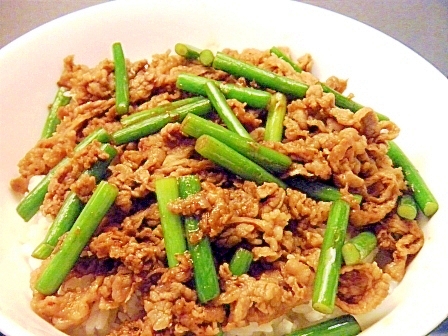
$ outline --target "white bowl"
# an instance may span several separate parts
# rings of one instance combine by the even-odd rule
[[[184,42],[201,47],[216,50],[226,47],[241,49],[248,47],[267,49],[274,45],[290,47],[296,56],[309,52],[315,59],[314,73],[323,80],[332,75],[349,79],[348,92],[356,93],[356,101],[371,107],[393,119],[402,130],[397,142],[417,166],[440,203],[440,211],[422,226],[426,239],[425,246],[411,264],[405,277],[390,297],[376,310],[362,321],[368,328],[362,335],[423,335],[429,332],[448,315],[448,290],[445,267],[448,255],[447,204],[447,174],[444,166],[448,80],[426,61],[409,49],[391,38],[367,26],[346,17],[315,7],[292,1],[252,1],[230,0],[221,1],[165,0],[146,0],[142,1],[115,1],[99,5],[68,15],[44,25],[21,37],[0,50],[0,103],[1,203],[0,266],[2,282],[0,289],[0,330],[9,335],[56,335],[60,334],[30,310],[29,267],[21,247],[21,241],[27,231],[27,226],[16,213],[17,196],[10,191],[9,180],[17,175],[16,163],[38,139],[45,117],[47,105],[52,101],[62,66],[62,58],[74,53],[76,62],[92,66],[111,55],[111,44],[116,41],[122,42],[127,57],[136,60],[174,48],[175,42]]]

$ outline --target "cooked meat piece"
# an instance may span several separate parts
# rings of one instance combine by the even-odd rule
[[[75,335],[145,336],[156,335],[216,335],[220,329],[227,331],[254,324],[263,324],[283,316],[302,304],[310,305],[314,279],[331,203],[312,199],[295,188],[282,188],[274,183],[257,184],[234,175],[200,156],[194,149],[197,140],[182,133],[180,123],[172,122],[156,133],[117,147],[118,155],[109,167],[105,179],[120,189],[115,203],[101,223],[57,294],[46,296],[34,291],[31,306],[36,313],[62,331]],[[403,220],[395,214],[397,200],[408,188],[401,169],[395,168],[387,155],[387,143],[398,135],[400,129],[391,121],[380,121],[373,109],[365,107],[354,113],[336,106],[334,94],[324,92],[317,78],[310,73],[313,61],[309,53],[297,59],[304,71],[298,73],[288,64],[266,50],[247,49],[242,52],[225,48],[225,53],[269,71],[298,80],[310,86],[303,100],[288,97],[283,140],[279,142],[264,141],[266,109],[254,109],[234,99],[227,99],[228,104],[255,141],[289,156],[294,163],[279,178],[285,179],[298,177],[326,183],[337,188],[351,207],[349,231],[357,231],[366,226],[377,234],[379,252],[374,261],[341,268],[336,305],[347,314],[364,314],[378,306],[388,294],[390,280],[402,280],[409,262],[424,244],[423,234],[416,221]],[[68,192],[72,190],[86,203],[95,188],[94,178],[80,175],[98,160],[106,158],[97,141],[78,152],[72,152],[76,144],[100,127],[111,133],[123,128],[115,109],[114,61],[105,60],[93,67],[75,64],[73,55],[64,59],[64,70],[57,84],[68,88],[73,99],[57,111],[61,121],[54,135],[48,139],[38,141],[19,163],[19,176],[11,181],[12,190],[23,194],[28,191],[28,183],[33,176],[45,174],[66,156],[71,164],[58,171],[52,180],[41,211],[50,217],[56,215]],[[204,304],[199,302],[193,274],[194,266],[188,251],[177,256],[179,264],[169,269],[166,259],[164,235],[155,192],[155,180],[169,176],[179,177],[196,174],[201,181],[201,191],[184,199],[179,198],[169,203],[169,209],[180,216],[193,216],[198,220],[199,229],[188,237],[192,245],[208,238],[212,249],[221,291],[217,298]],[[151,60],[127,61],[130,93],[130,114],[191,96],[175,86],[178,74],[185,72],[246,87],[264,89],[255,83],[167,52],[151,56]],[[235,276],[230,273],[229,263],[234,252],[241,246],[253,253],[253,261],[247,274]],[[347,81],[331,76],[326,84],[341,93],[346,89]],[[31,287],[48,261],[32,273]],[[205,117],[224,125],[215,111]],[[362,195],[362,203],[358,204],[352,194]]]

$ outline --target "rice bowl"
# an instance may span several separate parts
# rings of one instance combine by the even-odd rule
[[[7,143],[14,138],[15,148],[3,148],[5,157],[9,157],[8,166],[4,163],[2,168],[6,174],[2,178],[7,202],[1,207],[8,216],[5,222],[18,223],[12,227],[8,225],[3,247],[4,254],[11,257],[2,259],[2,269],[12,270],[13,264],[21,282],[12,281],[8,286],[9,291],[1,293],[4,302],[12,302],[13,297],[19,304],[10,304],[2,308],[2,313],[10,318],[15,315],[13,326],[5,328],[6,333],[13,332],[18,325],[25,326],[35,335],[49,327],[30,312],[28,307],[29,297],[28,285],[29,271],[24,259],[16,254],[19,239],[27,229],[14,212],[17,201],[8,189],[7,183],[15,174],[15,163],[34,142],[37,138],[43,122],[41,108],[50,102],[54,93],[54,83],[60,72],[61,59],[69,54],[76,54],[77,60],[93,65],[100,59],[107,57],[113,41],[120,40],[126,47],[129,58],[138,59],[166,49],[172,48],[176,42],[183,40],[201,46],[206,46],[215,50],[225,46],[240,49],[248,46],[247,40],[238,38],[223,28],[224,22],[233,27],[237,24],[248,23],[249,17],[227,15],[227,21],[210,23],[212,29],[198,31],[195,24],[189,29],[178,29],[169,33],[162,29],[160,22],[178,28],[186,9],[178,3],[122,3],[118,2],[92,8],[66,17],[51,23],[19,39],[2,50],[0,64],[5,64],[5,78],[15,78],[16,82],[11,83],[6,80],[14,107],[10,106],[10,100],[1,99],[1,107],[17,116],[29,110],[27,102],[32,101],[34,114],[21,118],[6,119],[10,114],[2,116],[2,125],[8,125],[8,129],[2,130],[2,143]],[[316,59],[316,74],[320,79],[332,74],[349,79],[349,91],[356,93],[356,100],[370,105],[397,121],[401,128],[400,143],[413,158],[440,201],[442,210],[423,227],[428,243],[410,266],[409,273],[380,310],[371,319],[372,323],[387,314],[382,320],[366,330],[365,334],[381,331],[410,329],[408,334],[423,334],[430,330],[446,316],[442,300],[422,302],[419,295],[408,295],[409,291],[417,286],[425,289],[426,297],[431,297],[434,287],[441,291],[434,298],[446,295],[443,285],[435,283],[443,276],[437,276],[438,268],[424,261],[443,257],[443,253],[436,253],[445,235],[437,225],[444,212],[441,185],[436,167],[441,167],[441,159],[436,147],[427,145],[433,143],[442,144],[440,124],[423,126],[423,121],[416,121],[398,110],[419,111],[427,107],[418,101],[398,101],[394,97],[405,97],[410,95],[391,84],[394,80],[384,82],[375,70],[366,68],[364,63],[348,51],[329,55],[327,49],[336,50],[329,40],[323,45],[314,41],[323,41],[322,32],[316,31],[310,36],[300,35],[307,25],[305,17],[298,27],[290,21],[287,31],[282,29],[279,35],[270,30],[260,33],[259,19],[249,18],[254,21],[248,27],[247,36],[252,36],[250,45],[268,49],[272,45],[289,45],[297,55],[310,51]],[[369,28],[339,16],[308,6],[286,2],[281,7],[294,9],[299,8],[311,16],[324,17],[339,24],[340,34],[353,25],[357,27],[359,32],[354,38],[358,38],[361,44],[365,38],[378,43],[374,46],[396,51],[386,56],[381,53],[375,57],[389,77],[405,79],[408,73],[404,70],[408,67],[421,70],[421,82],[439,82],[439,89],[446,85],[446,80],[429,65],[398,43]],[[29,98],[24,103],[19,89],[27,79],[18,77],[18,73],[32,77],[36,68],[31,63],[25,71],[22,66],[27,63],[14,60],[16,53],[24,53],[37,47],[52,51],[49,58],[47,54],[38,68],[49,69],[44,78],[37,69],[36,78],[42,81],[27,90]],[[131,15],[140,28],[146,27],[152,43],[143,42],[132,33],[135,26],[129,25],[111,35],[107,22],[85,21],[92,25],[77,25],[78,20],[92,18],[99,12],[110,20],[126,20],[126,15]],[[437,313],[424,318],[428,325],[403,319],[408,324],[404,327],[396,316],[407,316],[418,304],[424,312],[425,305],[440,305]],[[78,32],[72,38],[72,43],[66,46],[62,42],[65,37],[62,29],[57,29],[60,35],[54,35],[52,40],[45,41],[46,34],[60,27]],[[416,125],[423,127],[422,134],[429,132],[419,143],[410,145]],[[202,15],[218,10],[219,4],[204,4],[197,7]],[[144,10],[158,14],[154,17],[161,21],[149,24],[141,14]],[[29,137],[21,137],[15,130],[27,120]],[[425,287],[424,281],[429,273],[434,280],[430,287]],[[383,95],[380,100],[376,92],[381,82]],[[406,55],[406,63],[403,69],[399,61],[402,55]],[[267,16],[268,8],[260,7],[260,22],[263,13]],[[17,312],[24,310],[31,313],[22,318]],[[195,31],[194,37],[182,31]],[[124,17],[120,6],[126,6]],[[85,31],[90,31],[88,40]],[[422,278],[421,270],[426,270]],[[435,112],[437,103],[433,102]]]

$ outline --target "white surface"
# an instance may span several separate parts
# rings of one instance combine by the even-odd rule
[[[275,8],[263,2],[230,0],[221,1],[145,0],[141,2],[115,1],[75,13],[45,25],[10,44],[0,51],[0,144],[1,164],[0,189],[2,218],[0,222],[0,268],[3,285],[0,289],[0,330],[9,335],[56,335],[55,331],[29,310],[29,269],[19,251],[19,239],[24,236],[27,226],[15,213],[16,199],[9,190],[9,180],[17,175],[16,163],[37,139],[44,121],[47,104],[52,101],[55,91],[55,83],[61,71],[63,56],[75,54],[75,61],[92,65],[111,55],[111,44],[121,40],[128,58],[135,60],[172,48],[176,42],[183,41],[202,47],[217,49],[224,47],[241,48],[248,47],[269,48],[273,45],[290,45],[297,56],[305,52],[311,52],[315,59],[315,74],[323,79],[333,74],[349,80],[348,92],[355,92],[356,100],[394,119],[403,130],[397,141],[418,167],[441,204],[441,210],[423,227],[426,237],[426,245],[411,265],[405,279],[381,308],[363,319],[365,324],[384,316],[381,320],[365,331],[362,335],[424,335],[444,319],[448,312],[448,289],[446,285],[444,267],[447,257],[446,242],[448,238],[446,227],[447,210],[446,177],[444,162],[445,127],[447,114],[445,96],[448,91],[448,80],[426,61],[398,42],[362,24],[334,13],[296,2],[277,0]],[[338,39],[328,38],[328,30],[337,36],[345,36],[351,43],[342,48]],[[256,5],[257,15],[247,16]],[[234,11],[232,6],[238,6],[240,11]]]
[[[396,39],[415,51],[439,69],[444,75],[448,77],[448,0],[310,0],[299,0],[299,1],[331,10],[367,24]],[[21,35],[44,23],[63,15],[93,5],[106,2],[106,0],[0,0],[0,48]]]

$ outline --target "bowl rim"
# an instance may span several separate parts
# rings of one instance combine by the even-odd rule
[[[16,39],[0,49],[0,67],[3,60],[11,54],[27,45],[31,41],[36,38],[51,31],[53,29],[63,26],[68,22],[74,22],[87,15],[92,15],[100,13],[104,9],[116,10],[124,7],[123,1],[114,1],[96,5],[68,14],[44,24]],[[337,16],[343,17],[342,15],[311,5],[288,0],[282,0],[279,5],[287,8],[298,8],[307,9],[311,11],[317,11],[326,15]],[[429,69],[432,73],[431,77],[437,79],[438,75],[448,83],[445,77],[434,67],[414,52],[403,45],[401,45],[401,50],[406,50],[406,54],[411,55],[422,63],[427,63],[425,70]],[[431,320],[431,328],[436,327],[448,313],[448,308],[445,311],[431,312],[429,320]],[[5,332],[16,332],[22,328],[12,323],[10,331],[5,329]],[[365,25],[345,16],[343,20],[349,22],[353,25],[355,21],[357,26]],[[142,6],[145,1],[141,1],[135,0],[131,1],[127,0],[128,4],[133,4]],[[0,329],[2,328],[3,320],[7,321],[0,311]],[[401,43],[383,34],[384,39],[392,39],[394,44],[401,44]],[[395,308],[389,315],[401,315]],[[256,4],[256,1],[245,1],[245,5],[249,4]],[[196,4],[203,4],[207,2],[202,0],[194,2]],[[239,3],[235,0],[229,0],[225,3]],[[375,31],[375,35],[382,34],[370,27],[368,29]],[[448,291],[445,289],[443,295],[446,296]],[[171,3],[176,3],[177,1],[171,0]],[[375,330],[374,326],[368,329]],[[151,3],[160,1],[152,0]],[[440,213],[436,215],[440,217]]]

